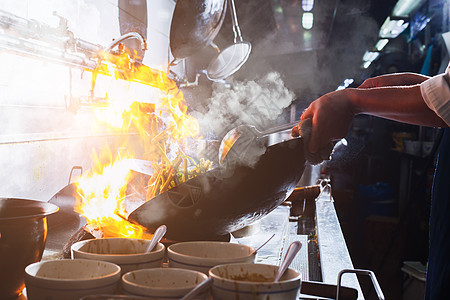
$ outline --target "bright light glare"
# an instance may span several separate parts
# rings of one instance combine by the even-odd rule
[[[341,90],[346,88],[350,86],[354,81],[354,79],[350,79],[352,78],[348,79],[345,79],[342,85],[340,85],[337,89],[337,90]]]
[[[409,23],[404,21],[405,20],[391,20],[389,16],[383,24],[380,30],[379,34],[380,38],[395,38],[399,35],[408,27]]]
[[[304,12],[302,18],[302,25],[304,29],[308,30],[312,28],[313,26],[313,13],[308,12]]]
[[[363,61],[367,62],[368,61],[372,62],[373,61],[379,56],[379,52],[372,52],[366,51],[363,57]]]
[[[345,79],[344,81],[344,85],[347,87],[354,82],[354,79],[350,79],[352,78],[348,79]]]
[[[381,39],[376,43],[375,47],[377,51],[382,51],[382,49],[386,46],[389,41],[388,39]]]
[[[302,0],[302,9],[306,12],[308,12],[312,10],[314,5],[314,0]]]

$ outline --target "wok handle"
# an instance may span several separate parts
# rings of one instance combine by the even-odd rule
[[[337,285],[327,284],[320,282],[302,281],[300,291],[302,294],[316,296],[320,297],[325,298],[337,299],[336,295],[337,289]],[[358,290],[348,287],[341,287],[341,292],[339,300],[356,300],[358,297]]]
[[[300,120],[293,122],[285,124],[284,124],[274,127],[267,129],[262,132],[261,131],[261,135],[265,135],[269,134],[276,133],[290,129],[291,129],[295,126],[297,126],[300,122]]]
[[[377,294],[379,299],[381,300],[385,300],[385,298],[380,286],[376,278],[375,273],[369,270],[357,269],[344,269],[339,272],[338,277],[338,281],[336,299],[339,299],[340,291],[342,289],[341,284],[342,275],[346,273],[353,273],[359,275],[366,275],[370,276],[372,283]]]
[[[73,166],[70,172],[68,181],[68,185],[70,185],[72,182],[72,178],[74,170],[80,170],[80,177],[83,173],[83,169],[82,166]]]

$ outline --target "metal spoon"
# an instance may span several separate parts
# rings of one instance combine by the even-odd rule
[[[251,256],[255,254],[264,246],[275,236],[275,232],[271,237],[262,244],[257,248],[253,251],[251,252],[249,256]]]
[[[295,242],[291,243],[287,251],[284,259],[281,264],[275,277],[274,282],[278,282],[279,280],[287,269],[298,252],[301,248],[302,246],[301,242],[297,241],[293,241]]]
[[[211,277],[208,278],[208,279],[202,282],[193,289],[183,297],[179,300],[188,300],[192,299],[200,293],[206,290],[211,286],[213,282],[213,278]]]
[[[146,251],[147,252],[151,252],[153,249],[159,242],[165,234],[167,230],[167,226],[165,225],[160,225],[156,230],[154,234]]]

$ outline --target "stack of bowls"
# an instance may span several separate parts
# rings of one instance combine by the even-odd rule
[[[174,299],[179,299],[196,286],[208,278],[205,274],[190,270],[166,268],[162,268],[162,264],[165,256],[165,247],[162,243],[158,243],[156,247],[150,252],[146,252],[151,240],[141,239],[119,238],[104,238],[81,241],[73,244],[71,248],[72,258],[77,259],[81,258],[96,261],[105,261],[117,264],[122,270],[122,279],[120,288],[117,292],[137,297],[144,297],[147,299],[158,299],[163,298],[167,300]],[[109,295],[110,299],[115,299],[116,295]]]
[[[149,240],[121,238],[104,238],[77,242],[72,245],[72,260],[58,260],[30,264],[26,269],[26,277],[27,295],[30,300],[51,299],[137,299],[179,299],[211,276],[212,282],[212,289],[199,295],[194,299],[210,299],[211,295],[216,299],[276,299],[298,299],[300,286],[300,273],[290,268],[277,284],[272,281],[279,267],[271,265],[254,264],[256,255],[254,248],[240,244],[210,241],[182,242],[170,245],[167,249],[169,268],[163,268],[162,263],[165,256],[165,246],[160,242],[151,252],[147,252]]]

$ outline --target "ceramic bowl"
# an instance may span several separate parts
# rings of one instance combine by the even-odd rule
[[[145,269],[128,272],[122,278],[122,289],[128,294],[147,297],[151,299],[158,299],[162,298],[166,300],[173,299],[179,299],[185,295],[197,285],[209,278],[204,273],[196,271],[183,269],[171,268],[154,268],[152,269]],[[195,299],[204,299],[207,297],[207,293],[203,293]]]
[[[165,246],[159,242],[151,252],[145,252],[151,240],[143,239],[119,238],[102,238],[100,239],[93,239],[81,241],[73,244],[71,247],[72,258],[78,258],[107,261],[114,263],[120,266],[122,271],[122,275],[130,271],[147,268],[160,268],[165,254]]]
[[[277,283],[273,282],[279,266],[263,264],[251,264],[245,263],[243,264],[226,264],[213,267],[209,272],[209,276],[213,278],[213,283],[211,291],[212,295],[215,300],[228,300],[232,299],[247,300],[256,300],[263,299],[278,300],[299,299],[299,294],[301,283],[301,274],[293,269],[289,268]]]
[[[25,281],[28,300],[38,300],[42,299],[49,300],[63,299],[68,300],[77,300],[84,296],[96,294],[112,294],[116,292],[120,281],[120,267],[113,263],[95,260],[75,259],[64,259],[58,260],[44,261],[28,265],[25,269]]]
[[[217,265],[229,263],[254,263],[256,254],[251,254],[254,250],[254,248],[239,244],[223,242],[209,241],[196,241],[194,242],[182,242],[174,244],[168,247],[169,267],[189,269],[199,271],[208,274],[209,269]]]

